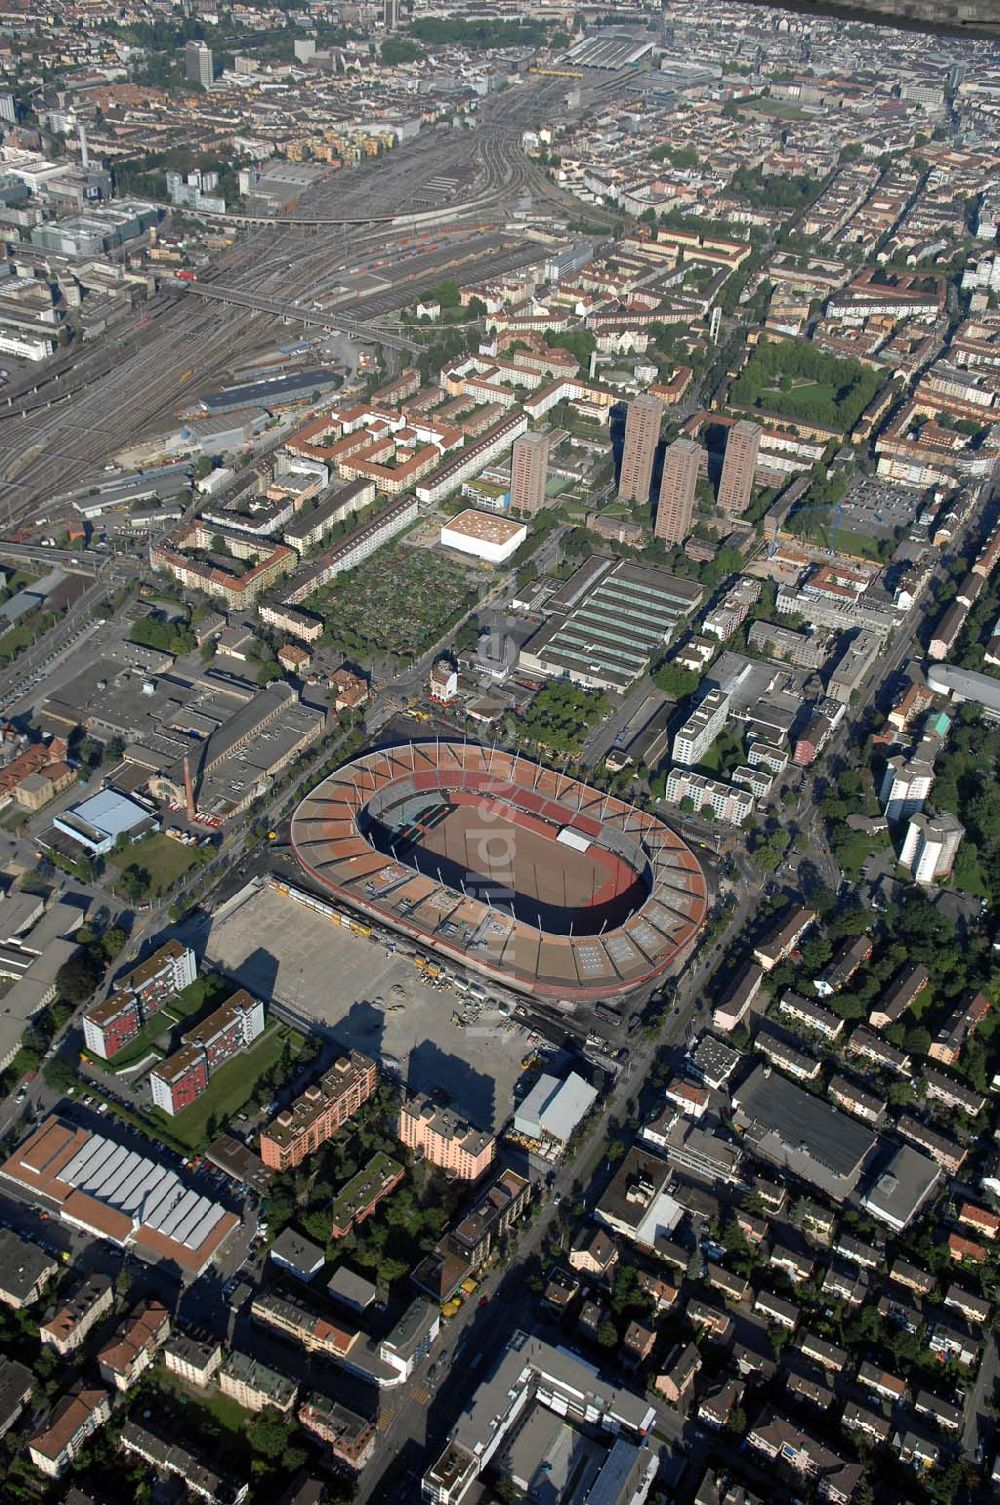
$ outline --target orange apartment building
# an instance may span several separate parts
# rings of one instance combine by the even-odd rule
[[[449,1109],[438,1107],[428,1097],[416,1096],[402,1106],[398,1131],[400,1141],[406,1148],[461,1180],[476,1181],[488,1168],[495,1158],[496,1144],[493,1135],[474,1129]]]
[[[377,1067],[374,1061],[355,1051],[348,1056],[341,1056],[319,1082],[309,1086],[290,1108],[278,1114],[261,1134],[260,1152],[263,1163],[271,1169],[283,1172],[295,1167],[334,1135],[373,1093],[377,1084]]]

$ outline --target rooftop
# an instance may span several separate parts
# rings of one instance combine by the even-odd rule
[[[523,534],[526,530],[523,524],[493,513],[484,513],[471,509],[467,509],[445,523],[445,531],[462,535],[474,540],[502,545]]]

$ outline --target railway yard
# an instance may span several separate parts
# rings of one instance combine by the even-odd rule
[[[549,207],[557,223],[572,201],[529,162],[509,132],[512,114],[549,101],[558,81],[539,80],[501,97],[478,131],[435,129],[402,146],[386,160],[320,180],[305,194],[295,217],[286,222],[241,226],[233,219],[238,239],[205,270],[197,285],[201,297],[188,296],[195,285],[170,282],[116,335],[55,359],[41,376],[12,383],[0,412],[0,521],[9,531],[38,516],[52,496],[97,476],[109,453],[150,434],[232,369],[272,345],[283,315],[272,308],[335,311],[344,329],[378,343],[379,328],[357,328],[404,308],[423,289],[444,277],[480,278],[510,270],[538,252],[497,229],[529,194]],[[237,292],[246,311],[237,315],[226,305],[206,307],[212,285]],[[422,249],[421,226],[432,236],[433,249]],[[270,310],[245,306],[250,299],[271,305]]]

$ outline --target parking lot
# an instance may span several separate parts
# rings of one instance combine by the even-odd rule
[[[841,527],[858,531],[873,539],[888,539],[914,522],[920,503],[922,492],[862,476],[849,487],[843,499],[841,513]]]
[[[457,991],[425,982],[410,957],[336,925],[274,890],[263,888],[211,926],[205,957],[259,997],[271,998],[301,1025],[318,1027],[342,1045],[380,1059],[388,1071],[397,1073],[416,1091],[442,1090],[476,1127],[493,1128],[512,1111],[513,1089],[529,1046],[527,1033],[496,1010],[471,1007]],[[469,1021],[463,1028],[454,1017],[463,1016]]]

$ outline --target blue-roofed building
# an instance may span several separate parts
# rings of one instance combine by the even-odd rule
[[[328,368],[314,368],[211,393],[200,400],[199,407],[202,412],[213,415],[225,414],[235,410],[256,407],[269,409],[301,403],[314,392],[324,393],[340,385],[340,374]]]
[[[141,803],[111,788],[107,788],[57,815],[53,823],[56,829],[83,847],[93,856],[103,856],[112,851],[119,837],[126,836],[132,839],[160,829],[160,823],[156,815]]]
[[[514,1120],[514,1131],[530,1139],[562,1148],[590,1109],[598,1096],[598,1091],[577,1074],[572,1072],[564,1081],[546,1073],[542,1074],[537,1082],[516,1110]]]

